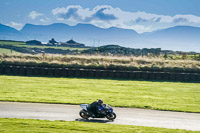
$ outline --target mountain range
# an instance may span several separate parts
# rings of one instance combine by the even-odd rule
[[[89,24],[78,24],[74,26],[70,26],[66,24],[60,23],[56,23],[49,25],[39,25],[27,24],[19,31],[11,27],[1,24],[0,25],[0,39],[25,41],[36,39],[44,42],[48,42],[52,38],[58,41],[64,42],[70,40],[72,37],[76,42],[84,43],[89,46],[94,46],[112,44],[117,44],[125,47],[138,48],[160,48],[169,50],[184,51],[191,51],[200,52],[200,28],[196,27],[186,26],[178,26],[165,29],[158,30],[156,31],[139,34],[135,31],[130,29],[124,29],[115,27],[111,27],[106,29],[97,27],[93,25]]]

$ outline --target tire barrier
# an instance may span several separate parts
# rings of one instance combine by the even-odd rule
[[[10,75],[29,76],[38,76],[57,77],[77,77],[96,78],[107,78],[126,79],[132,79],[151,80],[157,80],[174,81],[193,82],[200,81],[200,74],[198,73],[181,73],[163,72],[159,72],[139,71],[126,71],[106,70],[102,70],[86,69],[82,69],[62,68],[57,68],[37,67],[17,66],[0,66],[0,75]]]

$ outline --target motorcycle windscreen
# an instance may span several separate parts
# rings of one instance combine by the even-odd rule
[[[87,106],[89,105],[85,104],[81,104],[81,106],[80,104],[81,108],[85,109],[86,110],[87,110]]]

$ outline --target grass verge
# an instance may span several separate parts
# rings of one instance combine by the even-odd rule
[[[167,133],[189,133],[194,131],[181,130],[177,129],[169,129],[163,128],[147,127],[137,126],[121,125],[103,124],[97,123],[77,122],[56,121],[39,120],[23,119],[14,119],[0,118],[0,132],[6,133],[10,133],[10,132],[14,133],[23,132],[44,132],[42,133],[49,132],[56,132],[65,133],[63,132],[70,133],[105,133],[103,132],[110,133],[150,133],[154,132],[154,133],[158,132]]]
[[[0,48],[0,54],[17,54],[20,53],[13,50],[2,48]]]
[[[0,75],[0,100],[3,101],[33,102],[54,103],[77,104],[86,103],[90,103],[99,98],[103,99],[107,103],[113,106],[122,107],[134,107],[161,110],[183,111],[186,112],[200,112],[200,83],[190,83],[168,82],[144,81],[119,80],[99,79],[92,79],[70,78],[58,78],[36,77],[10,76],[4,76]]]

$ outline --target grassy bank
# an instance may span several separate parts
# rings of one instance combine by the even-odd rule
[[[0,54],[18,54],[20,53],[13,50],[2,48],[0,48]]]
[[[14,133],[23,132],[60,132],[65,133],[63,132],[70,133],[100,133],[104,132],[115,133],[150,133],[154,132],[154,133],[158,132],[167,133],[189,133],[193,131],[191,131],[174,129],[158,128],[150,127],[134,126],[120,125],[104,124],[96,123],[76,122],[55,121],[40,120],[20,119],[12,119],[0,118],[0,132],[6,133],[10,133],[10,132]]]
[[[81,104],[79,103],[90,103],[99,98],[104,99],[105,102],[113,106],[124,107],[135,107],[152,109],[163,110],[183,111],[188,112],[200,112],[200,83],[185,83],[173,82],[139,81],[116,80],[94,79],[88,79],[66,78],[57,78],[35,77],[6,76],[0,76],[0,101],[12,101],[33,102],[56,103]]]
[[[200,74],[200,63],[199,61],[191,60],[169,60],[171,59],[166,60],[162,58],[158,57],[153,58],[145,57],[131,57],[124,56],[120,57],[116,56],[111,57],[107,56],[101,56],[95,55],[91,56],[87,55],[53,55],[49,54],[41,55],[8,55],[2,54],[4,55],[0,55],[0,64],[22,65],[33,66],[57,67],[64,67],[83,68],[104,69],[126,70],[149,71],[159,71],[180,72],[199,72]]]

